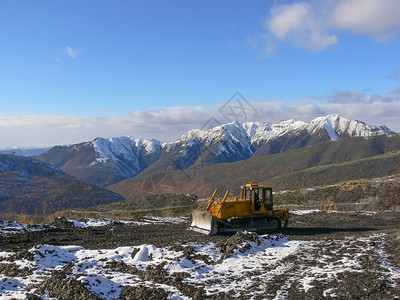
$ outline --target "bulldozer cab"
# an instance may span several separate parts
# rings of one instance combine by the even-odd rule
[[[269,187],[259,186],[251,183],[241,187],[241,200],[245,200],[250,201],[250,205],[254,212],[258,212],[263,206],[268,211],[274,210],[273,209],[272,190],[273,189]]]

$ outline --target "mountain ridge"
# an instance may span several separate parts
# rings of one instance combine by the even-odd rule
[[[57,146],[38,156],[39,160],[52,164],[69,174],[93,184],[105,186],[136,176],[149,167],[155,170],[184,170],[194,166],[202,166],[217,163],[226,163],[249,159],[253,156],[264,156],[312,145],[331,140],[337,141],[349,137],[359,137],[368,138],[380,135],[389,135],[395,133],[385,126],[372,126],[360,121],[346,119],[336,114],[314,118],[309,122],[297,121],[293,119],[281,121],[275,123],[263,122],[248,122],[240,123],[236,121],[204,130],[198,129],[189,130],[173,142],[162,142],[154,139],[134,138],[127,136],[106,139],[98,137],[92,141],[68,146]]]
[[[340,141],[328,141],[323,143],[266,156],[254,156],[245,161],[208,165],[201,168],[192,167],[186,170],[175,170],[157,171],[150,167],[137,176],[117,183],[107,187],[111,190],[122,195],[127,199],[138,198],[151,194],[163,193],[174,190],[183,193],[192,193],[202,196],[210,196],[215,188],[219,188],[222,194],[227,188],[233,191],[245,183],[252,181],[262,184],[272,186],[275,191],[285,189],[309,187],[354,179],[380,177],[400,173],[400,135],[396,134],[391,136],[377,136],[370,139],[358,138],[347,138]]]

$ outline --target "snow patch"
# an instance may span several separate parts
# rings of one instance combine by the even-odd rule
[[[22,233],[27,232],[44,230],[49,228],[49,226],[45,225],[35,225],[33,226],[25,224],[22,224],[16,221],[9,222],[7,221],[2,220],[1,222],[0,220],[0,236],[4,236],[12,234]]]
[[[95,160],[98,162],[105,162],[108,160],[112,160],[117,161],[121,159],[125,159],[134,162],[139,166],[139,158],[141,155],[142,151],[147,155],[161,153],[161,142],[154,139],[133,138],[129,136],[121,136],[123,137],[108,138],[108,139],[97,137],[92,143],[95,150],[100,156]]]
[[[302,215],[316,213],[321,212],[321,210],[319,209],[311,209],[305,210],[291,209],[290,212],[291,214],[298,215]]]

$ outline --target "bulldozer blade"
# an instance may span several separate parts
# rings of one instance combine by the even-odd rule
[[[196,211],[192,213],[191,218],[191,223],[189,229],[190,229],[197,232],[208,235],[213,235],[217,234],[217,226],[216,217],[212,216],[208,211]]]

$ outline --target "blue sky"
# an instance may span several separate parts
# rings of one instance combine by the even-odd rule
[[[376,125],[385,124],[399,132],[400,94],[400,0],[262,1],[101,1],[53,1],[0,1],[0,37],[0,147],[66,144],[90,140],[98,136],[104,137],[126,135],[172,140],[190,128],[199,128],[212,116],[218,119],[218,110],[237,90],[259,111],[252,120],[276,122],[283,119],[294,118],[306,121],[323,114],[338,113],[348,118],[357,119]]]

